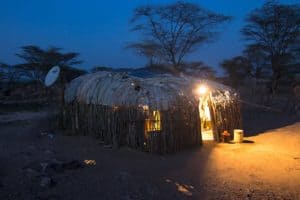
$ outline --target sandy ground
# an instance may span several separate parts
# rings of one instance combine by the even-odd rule
[[[231,144],[222,144],[206,143],[200,148],[165,156],[153,155],[125,148],[117,149],[110,149],[91,137],[77,136],[67,136],[60,133],[51,131],[44,112],[37,113],[18,113],[16,118],[11,114],[2,113],[0,125],[0,199],[10,200],[15,199],[53,199],[127,199],[211,199],[300,199],[300,122],[274,130],[269,130],[254,137],[245,138],[255,143]],[[84,160],[92,160],[86,164]],[[16,119],[14,123],[11,119]]]

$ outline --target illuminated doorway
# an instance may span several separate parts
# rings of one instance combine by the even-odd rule
[[[211,114],[209,106],[209,95],[205,95],[205,96],[200,97],[199,102],[199,109],[200,119],[201,129],[202,141],[213,141],[214,139],[212,127]]]

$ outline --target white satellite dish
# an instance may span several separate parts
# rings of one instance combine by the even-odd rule
[[[55,66],[51,68],[47,74],[45,78],[45,79],[44,83],[46,87],[48,87],[55,83],[55,82],[58,78],[60,73],[60,68],[59,66]]]

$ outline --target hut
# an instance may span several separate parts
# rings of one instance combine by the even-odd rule
[[[224,85],[214,82],[206,80],[199,80],[195,78],[187,76],[176,76],[165,74],[161,74],[148,77],[140,77],[134,74],[111,72],[104,71],[81,76],[73,80],[67,87],[65,91],[64,122],[65,128],[70,129],[76,134],[89,135],[95,136],[105,143],[115,146],[126,145],[130,147],[144,151],[156,153],[171,153],[179,151],[186,148],[195,147],[201,145],[203,140],[211,140],[220,141],[221,133],[225,130],[231,132],[236,128],[241,128],[241,119],[239,97],[232,89]]]

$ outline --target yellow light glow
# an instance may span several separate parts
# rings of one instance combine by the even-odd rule
[[[149,110],[149,106],[147,105],[143,105],[142,107],[144,111],[148,111]]]
[[[199,95],[202,95],[207,93],[208,89],[205,85],[201,85],[196,89],[198,90],[196,90]]]
[[[94,160],[84,160],[84,163],[87,165],[96,165],[96,161]]]
[[[155,110],[149,113],[149,118],[145,119],[145,130],[146,132],[159,131],[161,130],[161,116],[159,111],[157,110]]]

